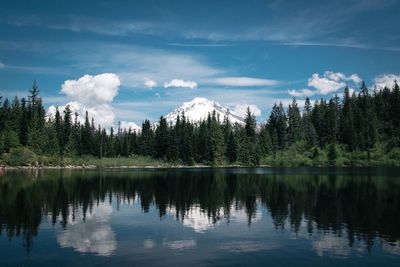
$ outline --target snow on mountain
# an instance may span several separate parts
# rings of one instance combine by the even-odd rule
[[[235,123],[244,124],[244,118],[237,115],[232,111],[225,107],[222,107],[218,102],[212,101],[202,97],[195,97],[192,101],[188,102],[184,102],[182,106],[176,109],[172,112],[166,115],[165,117],[168,123],[175,124],[177,119],[178,115],[182,116],[182,112],[184,112],[185,116],[192,122],[196,123],[202,120],[207,119],[208,114],[213,112],[215,109],[216,115],[220,117],[221,122],[227,114],[231,123]]]

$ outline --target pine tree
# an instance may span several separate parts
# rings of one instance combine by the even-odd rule
[[[227,153],[226,151],[227,158],[229,162],[230,163],[234,163],[237,159],[237,147],[236,140],[235,136],[233,132],[230,132],[229,138],[227,144]]]
[[[361,136],[362,143],[360,149],[368,151],[368,160],[370,157],[370,151],[373,147],[377,139],[377,121],[376,114],[372,100],[367,87],[363,81],[358,99],[359,103],[360,114],[361,112],[360,121],[360,127],[359,131]]]
[[[344,93],[343,102],[342,106],[343,106],[340,117],[340,128],[341,136],[340,140],[343,144],[347,145],[347,148],[351,151],[355,150],[356,146],[355,145],[356,138],[355,135],[354,120],[352,106],[352,99],[351,99],[348,87],[346,87]]]
[[[249,107],[247,107],[246,113],[244,121],[245,122],[245,126],[246,134],[247,138],[249,138],[250,142],[254,142],[256,138],[256,121],[255,117],[251,112]]]
[[[62,152],[64,156],[64,154],[68,154],[70,155],[75,153],[74,149],[76,149],[75,145],[73,141],[69,141],[73,138],[71,138],[72,124],[72,112],[69,105],[67,105],[64,110],[63,124],[62,127],[63,131],[62,132]]]
[[[310,101],[311,100],[307,97],[306,99],[304,108],[303,113],[303,121],[304,133],[307,144],[309,148],[313,147],[317,145],[317,138],[315,128],[312,122],[312,109]]]
[[[92,147],[92,131],[90,122],[88,112],[86,111],[84,124],[81,127],[81,140],[80,153],[83,155],[87,155],[91,153]]]
[[[288,136],[289,142],[293,144],[294,143],[303,139],[304,136],[303,129],[302,121],[299,109],[295,98],[293,98],[292,102],[289,106],[288,111]]]
[[[139,140],[140,153],[145,156],[154,156],[154,133],[151,127],[150,121],[149,120],[145,120],[142,125],[142,131]]]
[[[58,143],[59,153],[61,154],[64,146],[63,133],[62,124],[63,124],[61,116],[58,107],[56,107],[56,111],[55,115],[54,126]]]
[[[169,143],[169,131],[166,119],[162,116],[161,116],[157,127],[155,131],[155,146],[156,152],[155,156],[160,159],[166,159],[167,155],[167,151]]]

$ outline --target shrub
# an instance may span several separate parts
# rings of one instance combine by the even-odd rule
[[[25,147],[20,147],[18,148],[12,149],[10,153],[5,157],[5,162],[9,165],[14,166],[18,166],[35,165],[38,161],[38,156],[31,150]]]

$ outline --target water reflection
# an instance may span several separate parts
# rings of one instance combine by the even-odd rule
[[[110,205],[102,203],[97,206],[94,206],[90,213],[85,218],[85,220],[72,219],[71,212],[68,219],[68,227],[58,234],[57,239],[58,244],[62,247],[72,247],[75,251],[86,253],[88,252],[103,256],[109,256],[116,248],[116,241],[115,234],[108,223],[112,212],[112,208]],[[73,214],[79,218],[79,215]]]
[[[34,237],[40,234],[39,227],[46,217],[55,225],[59,225],[61,229],[56,238],[59,245],[79,252],[107,256],[111,255],[118,249],[116,233],[109,222],[123,203],[138,204],[145,215],[154,207],[161,219],[171,215],[185,227],[201,234],[211,231],[223,223],[239,222],[248,227],[267,216],[274,228],[278,230],[289,229],[297,239],[312,240],[312,249],[320,256],[331,255],[341,257],[368,252],[377,241],[384,252],[399,256],[400,224],[400,181],[397,176],[398,170],[388,171],[382,174],[363,171],[280,171],[259,169],[252,171],[240,170],[160,171],[46,171],[32,174],[21,172],[9,172],[0,178],[0,233],[10,238],[21,237],[28,251],[32,248]],[[279,244],[250,240],[223,240],[216,249],[233,253],[269,251],[279,248]],[[198,247],[197,239],[164,239],[158,243],[150,237],[138,243],[146,250],[156,249],[158,245],[171,250],[189,250]],[[261,213],[262,208],[269,214]]]

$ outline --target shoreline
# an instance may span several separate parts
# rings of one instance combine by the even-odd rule
[[[168,165],[170,166],[162,165],[142,165],[144,166],[136,165],[107,166],[87,165],[81,166],[83,165],[69,165],[65,166],[1,166],[0,170],[60,170],[64,169],[73,170],[82,170],[87,169],[91,170],[96,169],[182,169],[199,168],[197,169],[204,168],[202,169],[211,168],[256,168],[275,167],[268,165],[251,166],[235,165],[220,165],[216,166],[206,165]]]
[[[291,165],[285,166],[261,165],[257,166],[231,165],[219,165],[215,166],[207,165],[196,164],[194,165],[133,165],[109,166],[85,165],[50,166],[0,166],[0,174],[5,171],[22,170],[86,170],[93,170],[110,169],[108,170],[117,169],[201,169],[224,168],[285,168],[349,168],[365,168],[384,167],[391,168],[399,166],[385,165],[361,166],[342,166],[330,165],[308,166],[295,166]]]

